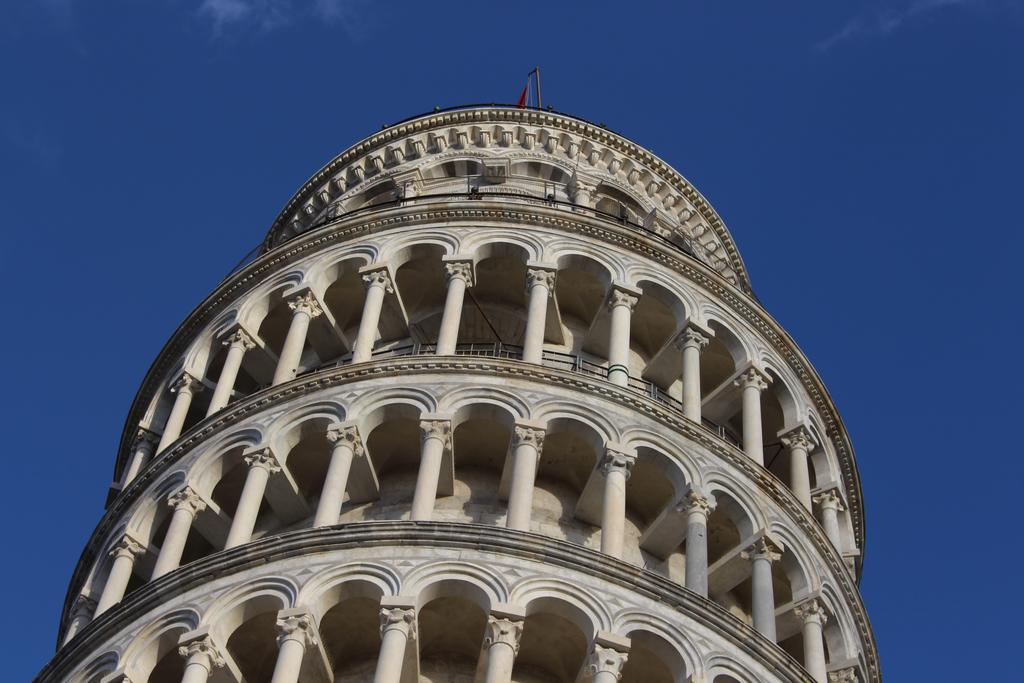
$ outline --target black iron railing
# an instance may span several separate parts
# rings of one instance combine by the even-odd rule
[[[607,379],[607,367],[578,354],[571,354],[545,349],[542,355],[542,365],[549,368],[572,372],[602,379]],[[455,355],[522,360],[523,346],[494,342],[490,343],[463,343],[456,346]],[[683,412],[683,403],[652,382],[630,375],[627,385],[628,389],[660,403],[679,413]],[[436,354],[436,343],[406,343],[400,345],[375,350],[371,355],[372,359]],[[739,437],[732,429],[702,417],[702,426],[739,448],[742,444]],[[298,376],[305,375],[350,364],[350,354],[338,360],[303,371]]]

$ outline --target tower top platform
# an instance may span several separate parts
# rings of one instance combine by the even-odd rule
[[[314,174],[292,197],[274,221],[261,247],[264,253],[298,235],[352,213],[387,207],[410,201],[447,200],[457,196],[489,194],[562,206],[568,211],[585,210],[631,226],[671,242],[747,293],[751,292],[748,273],[732,237],[718,213],[688,180],[649,150],[600,124],[555,111],[490,104],[459,106],[418,115],[392,124],[341,152]]]

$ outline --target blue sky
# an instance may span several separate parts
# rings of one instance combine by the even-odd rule
[[[145,370],[177,324],[257,241],[294,190],[334,154],[385,124],[440,105],[515,101],[528,70],[541,64],[546,103],[607,126],[654,150],[696,184],[721,213],[740,246],[761,301],[798,341],[828,385],[853,437],[865,488],[868,534],[863,590],[888,680],[1006,680],[1020,676],[1014,660],[1022,613],[1018,511],[1024,467],[1014,429],[1024,408],[1019,377],[1022,152],[1024,147],[1024,3],[1011,0],[904,0],[861,2],[408,3],[359,0],[5,0],[0,7],[0,283],[11,300],[0,340],[5,382],[0,398],[4,438],[6,550],[0,572],[7,595],[5,680],[28,680],[51,655],[66,582],[99,515],[125,415]]]

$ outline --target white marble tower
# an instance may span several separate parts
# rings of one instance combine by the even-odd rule
[[[603,127],[566,115],[500,106],[431,112],[384,129],[340,154],[308,180],[276,218],[256,259],[232,273],[186,318],[154,361],[130,410],[106,509],[71,579],[55,655],[37,680],[80,683],[329,682],[418,683],[631,683],[880,682],[874,638],[858,590],[864,545],[864,509],[853,449],[833,403],[803,354],[754,297],[742,259],[720,217],[694,187],[655,155]]]

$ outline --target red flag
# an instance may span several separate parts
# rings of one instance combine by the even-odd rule
[[[527,96],[530,84],[529,78],[526,85],[523,89],[517,103],[517,108],[526,108]]]

